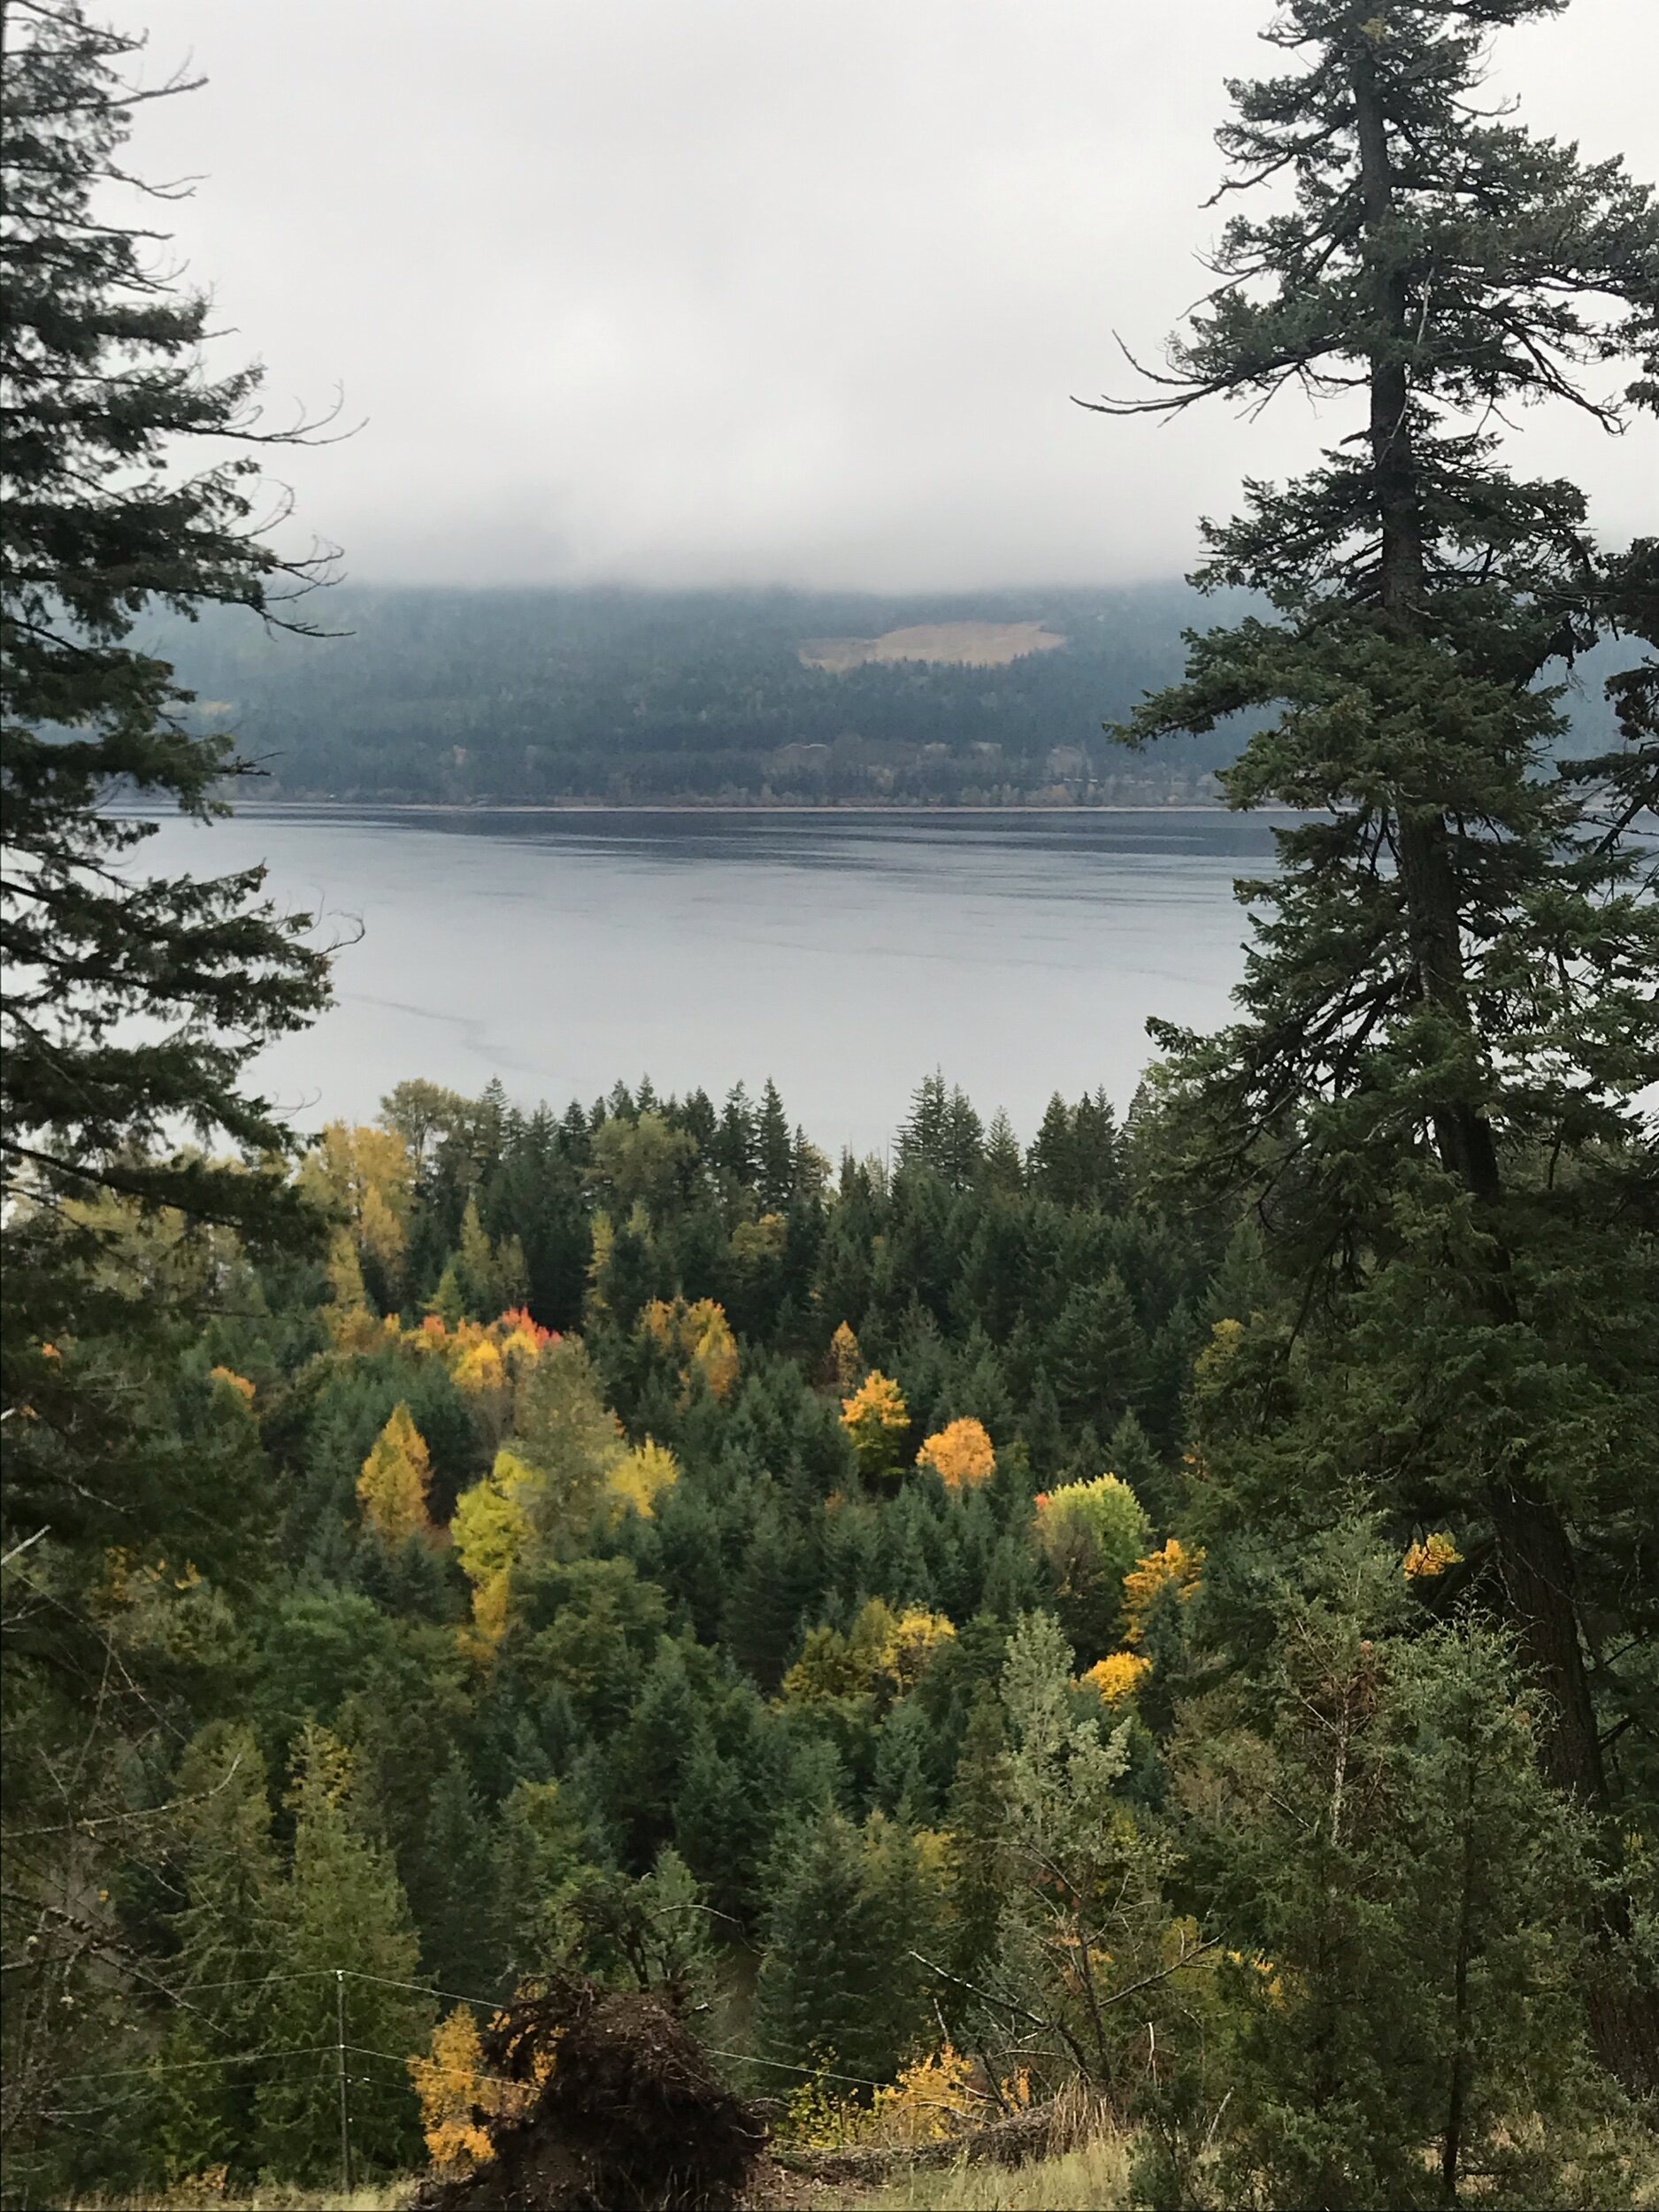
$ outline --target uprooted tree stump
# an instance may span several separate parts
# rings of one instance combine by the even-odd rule
[[[522,2088],[511,2116],[474,2115],[492,2141],[493,2155],[467,2176],[426,2185],[416,2200],[417,2212],[725,2212],[740,2200],[765,2141],[765,2126],[715,2077],[703,2054],[667,2001],[651,1993],[606,1990],[574,1978],[504,2008],[480,2035],[485,2072]]]

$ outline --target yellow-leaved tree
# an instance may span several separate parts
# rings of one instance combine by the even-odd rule
[[[917,1466],[932,1468],[949,1488],[956,1489],[972,1487],[987,1480],[995,1472],[995,1460],[992,1439],[981,1422],[973,1417],[958,1417],[926,1440],[918,1454]]]
[[[534,2101],[546,2075],[546,2066],[538,2066],[534,2078],[520,2084],[486,2072],[481,2041],[472,2007],[460,2002],[433,2028],[429,2055],[414,2055],[406,2062],[419,2102],[423,2131],[433,2165],[445,2177],[462,2177],[494,2157],[493,2143],[480,2117],[498,2120],[518,2118]]]
[[[434,1533],[427,1504],[431,1471],[427,1446],[413,1421],[407,1403],[397,1403],[363,1464],[356,1486],[367,1525],[389,1545],[397,1546],[411,1536]]]
[[[1152,1667],[1151,1659],[1131,1650],[1120,1650],[1109,1654],[1086,1671],[1081,1679],[1095,1688],[1106,1704],[1116,1707],[1129,1701]]]
[[[808,1632],[800,1657],[784,1678],[781,1693],[787,1702],[803,1702],[869,1694],[884,1702],[913,1688],[933,1661],[955,1640],[955,1626],[946,1615],[912,1607],[898,1614],[880,1598],[867,1601],[846,1635],[825,1624]]]
[[[852,1394],[866,1371],[866,1365],[856,1334],[849,1323],[844,1320],[838,1325],[831,1340],[830,1356],[832,1371],[837,1391],[844,1399]]]
[[[1171,1536],[1159,1550],[1143,1557],[1124,1578],[1125,1643],[1132,1647],[1142,1643],[1159,1605],[1176,1600],[1188,1603],[1199,1587],[1205,1557],[1203,1548],[1184,1546],[1179,1539]]]
[[[423,2132],[433,2165],[447,2178],[465,2174],[494,2155],[489,2136],[475,2116],[496,2085],[484,2081],[481,2044],[471,2007],[460,2002],[433,2028],[429,2056],[413,2055],[406,2062],[419,2101]]]
[[[676,1356],[684,1382],[695,1368],[717,1400],[726,1398],[737,1379],[740,1363],[738,1347],[723,1307],[716,1301],[705,1298],[690,1303],[657,1300],[646,1304],[639,1325]]]
[[[365,1274],[383,1305],[395,1302],[401,1286],[413,1189],[413,1165],[405,1141],[393,1131],[338,1121],[328,1124],[302,1164],[297,1179],[301,1188],[339,1224],[331,1244],[329,1267],[337,1308],[352,1309],[364,1303]]]
[[[450,1528],[462,1569],[473,1586],[474,1625],[490,1645],[498,1642],[507,1625],[512,1568],[527,1553],[534,1535],[534,1508],[544,1480],[538,1470],[505,1447],[497,1452],[489,1474],[459,1496]]]
[[[841,1421],[855,1447],[861,1470],[869,1476],[891,1472],[897,1466],[900,1444],[909,1425],[910,1414],[898,1384],[877,1370],[872,1370],[856,1391],[843,1400]]]
[[[610,1488],[644,1517],[652,1517],[656,1498],[679,1479],[680,1467],[672,1453],[649,1436],[612,1470],[609,1478]]]

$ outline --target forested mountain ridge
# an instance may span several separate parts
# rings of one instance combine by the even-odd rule
[[[1074,803],[1086,799],[1188,800],[1214,795],[1208,772],[1237,749],[1231,737],[1192,742],[1175,763],[1140,763],[1108,743],[1100,725],[1179,669],[1181,624],[1193,619],[1195,595],[1173,584],[1120,592],[909,599],[767,591],[652,592],[632,589],[342,588],[308,602],[306,615],[338,635],[301,640],[230,615],[167,626],[157,643],[197,694],[204,723],[229,722],[283,797],[426,803]],[[1046,623],[1067,642],[990,667],[920,659],[815,667],[804,657],[825,643],[849,647],[895,631],[971,620],[978,624]]]
[[[909,598],[766,591],[652,592],[632,589],[340,588],[306,602],[306,616],[336,634],[310,639],[264,629],[240,611],[208,611],[198,624],[168,623],[152,642],[196,694],[203,725],[231,726],[280,799],[426,803],[1189,804],[1217,801],[1212,772],[1237,757],[1244,726],[1230,725],[1148,756],[1124,750],[1102,730],[1180,670],[1183,628],[1213,620],[1215,610],[1182,585],[1158,583],[1117,590]],[[1044,627],[1065,639],[994,665],[885,657],[894,631],[927,635],[944,624]],[[1574,712],[1584,734],[1604,742],[1609,716],[1594,678],[1586,678]],[[834,668],[807,664],[838,648]],[[886,648],[861,663],[851,649]]]

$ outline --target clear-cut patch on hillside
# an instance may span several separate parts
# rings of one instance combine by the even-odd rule
[[[1001,666],[1030,654],[1057,649],[1068,642],[1064,634],[1049,630],[1042,621],[998,622],[953,621],[893,629],[873,638],[821,639],[803,641],[797,649],[802,664],[839,673],[866,664],[914,661],[976,666]]]

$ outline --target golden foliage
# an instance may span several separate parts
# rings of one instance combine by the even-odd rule
[[[707,1298],[692,1302],[654,1301],[645,1306],[640,1325],[678,1357],[683,1380],[694,1366],[716,1398],[725,1400],[737,1380],[740,1363],[737,1344],[722,1305]]]
[[[505,1633],[511,1616],[511,1576],[509,1570],[504,1569],[478,1584],[473,1590],[473,1628],[477,1637],[481,1639],[486,1650],[479,1655],[487,1656]],[[460,1639],[465,1648],[467,1639]]]
[[[413,1184],[413,1164],[404,1141],[392,1131],[330,1122],[302,1164],[297,1179],[301,1188],[326,1212],[344,1216],[348,1225],[343,1243],[337,1238],[329,1261],[338,1304],[362,1303],[361,1259],[371,1258],[389,1279],[396,1277],[405,1253]]]
[[[431,1533],[432,1525],[426,1504],[431,1470],[426,1446],[413,1421],[407,1403],[398,1402],[363,1463],[356,1488],[368,1525],[388,1544],[398,1545],[412,1535]]]
[[[917,1457],[918,1467],[932,1467],[949,1488],[972,1487],[987,1479],[995,1472],[995,1460],[992,1440],[981,1422],[970,1416],[953,1419],[946,1427],[926,1440]]]
[[[783,1256],[787,1236],[787,1221],[781,1214],[766,1211],[754,1222],[740,1221],[731,1233],[730,1248],[733,1259],[741,1272],[756,1272]]]
[[[811,2077],[801,2082],[787,2096],[782,2132],[789,2142],[804,2149],[835,2151],[856,2143],[865,2115],[856,2101],[836,2086],[832,2060],[826,2059]]]
[[[1108,1655],[1087,1670],[1080,1679],[1094,1686],[1105,1702],[1114,1706],[1125,1701],[1133,1695],[1144,1676],[1150,1671],[1152,1662],[1145,1656],[1125,1649]]]
[[[452,1524],[452,1533],[463,1570],[474,1584],[484,1581],[511,1568],[522,1555],[531,1538],[534,1527],[525,1502],[539,1479],[534,1470],[505,1447],[497,1453],[489,1475],[460,1495]]]
[[[1462,1562],[1463,1556],[1448,1534],[1436,1531],[1423,1540],[1413,1541],[1405,1555],[1402,1570],[1408,1579],[1432,1578],[1439,1576],[1449,1567]]]
[[[803,1702],[861,1694],[888,1696],[908,1693],[956,1633],[948,1617],[913,1607],[898,1615],[879,1598],[867,1601],[847,1635],[824,1625],[809,1632],[800,1657],[785,1676],[780,1691],[787,1702]]]
[[[493,2155],[489,2136],[476,2116],[485,2090],[497,2085],[483,2082],[481,2043],[470,2006],[461,2003],[436,2024],[432,2032],[430,2056],[411,2056],[406,2062],[419,2101],[422,2130],[433,2164],[447,2176],[464,2174]]]
[[[609,1473],[610,1487],[644,1517],[652,1517],[656,1497],[679,1479],[680,1467],[672,1453],[649,1437]]]
[[[1190,1601],[1200,1584],[1205,1555],[1202,1547],[1184,1547],[1179,1539],[1171,1537],[1158,1552],[1144,1556],[1124,1579],[1125,1625],[1124,1640],[1131,1646],[1141,1641],[1155,1606],[1164,1590],[1172,1586],[1182,1602]]]
[[[250,1405],[255,1394],[255,1386],[251,1380],[224,1365],[216,1365],[211,1371],[211,1379],[224,1385],[238,1394],[245,1402]]]
[[[939,2141],[956,2132],[986,2100],[974,2085],[975,2063],[946,2041],[937,2052],[926,2055],[902,2070],[895,2082],[876,2091],[866,2133],[880,2142],[914,2146]]]
[[[534,1526],[528,1509],[542,1479],[538,1471],[510,1449],[498,1450],[490,1474],[459,1496],[450,1529],[463,1571],[473,1586],[474,1625],[489,1646],[498,1642],[507,1625],[511,1569],[531,1544]]]
[[[406,2062],[419,2101],[422,2128],[433,2165],[447,2177],[460,2177],[488,2161],[495,2153],[484,2120],[513,2119],[526,2110],[551,2070],[552,2055],[538,2054],[533,2078],[523,2085],[485,2074],[480,2037],[470,2006],[462,2002],[434,2026],[429,2056],[411,2056]]]
[[[921,1609],[908,1609],[896,1620],[882,1650],[881,1669],[902,1694],[913,1686],[948,1644],[955,1641],[956,1631],[953,1623],[942,1613],[934,1614]]]
[[[872,1370],[856,1391],[842,1400],[841,1421],[854,1444],[862,1468],[870,1472],[882,1472],[895,1464],[898,1440],[909,1425],[909,1411],[897,1383],[877,1370]]]
[[[866,1371],[866,1365],[856,1335],[849,1324],[844,1320],[837,1327],[831,1340],[830,1353],[834,1381],[838,1394],[845,1399],[854,1392]]]
[[[1245,1336],[1245,1325],[1236,1317],[1224,1317],[1212,1324],[1211,1342],[1200,1352],[1194,1364],[1194,1371],[1201,1383],[1216,1383],[1227,1365],[1237,1355]]]
[[[507,1370],[500,1347],[486,1336],[466,1346],[452,1370],[457,1386],[469,1396],[504,1391],[507,1386]]]

